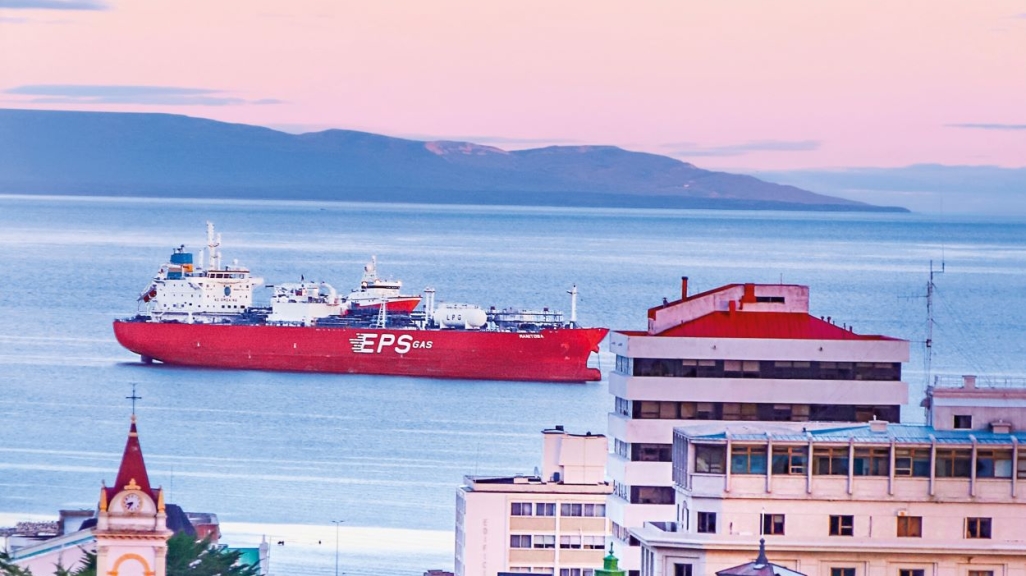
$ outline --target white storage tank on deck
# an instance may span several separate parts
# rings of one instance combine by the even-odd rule
[[[487,314],[478,306],[466,304],[458,304],[442,303],[432,312],[432,320],[442,328],[458,328],[475,329],[483,327],[487,324]]]

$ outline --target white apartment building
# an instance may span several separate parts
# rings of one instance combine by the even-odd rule
[[[608,525],[606,517],[606,499],[612,488],[605,480],[605,470],[608,454],[608,441],[605,435],[571,434],[558,427],[543,431],[543,453],[541,474],[500,477],[465,476],[465,484],[457,490],[455,565],[455,576],[497,576],[510,573],[531,573],[558,576],[593,576],[596,569],[602,568]]]
[[[624,569],[632,576],[638,576],[642,563],[637,541],[628,531],[650,521],[673,521],[676,517],[671,469],[673,431],[675,427],[707,424],[711,421],[757,421],[806,422],[812,428],[827,422],[862,422],[877,418],[894,422],[900,421],[900,407],[908,402],[907,385],[901,379],[902,363],[909,359],[909,342],[884,336],[860,335],[849,327],[809,314],[809,290],[807,286],[776,284],[735,284],[688,296],[687,278],[682,278],[681,299],[648,309],[648,329],[610,333],[610,348],[616,355],[616,367],[609,377],[609,391],[615,398],[614,410],[609,416],[608,432],[615,444],[607,469],[614,486],[607,510]],[[754,547],[739,561],[750,560]]]
[[[631,532],[642,542],[642,576],[709,575],[750,557],[763,537],[774,552],[774,562],[813,576],[1026,576],[1026,489],[1021,485],[1026,478],[1026,433],[1014,429],[1026,423],[1026,389],[982,384],[970,377],[960,386],[940,382],[928,391],[929,406],[943,405],[944,411],[931,413],[934,425],[906,425],[875,421],[865,424],[803,430],[795,425],[722,423],[717,431],[682,428],[675,430],[673,464],[677,517],[674,522],[650,523]]]

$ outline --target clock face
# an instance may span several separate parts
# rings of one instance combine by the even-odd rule
[[[122,506],[125,511],[132,513],[140,511],[142,506],[142,500],[139,494],[131,493],[122,498]]]

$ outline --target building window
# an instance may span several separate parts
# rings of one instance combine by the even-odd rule
[[[535,503],[535,516],[555,516],[555,503]]]
[[[560,536],[560,549],[581,549],[582,545],[582,541],[583,537],[579,535],[571,535],[567,536]]]
[[[591,504],[569,503],[562,503],[560,509],[561,516],[572,517],[605,517],[605,504]]]
[[[807,452],[805,447],[787,446],[777,446],[773,447],[772,468],[773,474],[794,475],[802,475],[806,473],[807,461]]]
[[[511,505],[511,516],[531,516],[533,507],[532,503],[513,502]]]
[[[967,478],[971,476],[971,451],[967,450],[949,449],[938,449],[936,453],[936,458],[935,471],[937,477],[956,477]]]
[[[925,576],[925,569],[899,569],[899,576]]]
[[[890,452],[889,448],[856,448],[854,456],[854,465],[853,474],[857,476],[888,476],[890,465]]]
[[[510,548],[532,548],[532,535],[510,535]]]
[[[973,517],[968,517],[966,521],[965,537],[971,539],[991,539],[991,518]]]
[[[977,450],[976,475],[979,478],[1011,478],[1012,472],[1012,455],[1011,451],[1005,450]]]
[[[742,404],[736,403],[724,403],[722,406],[722,419],[725,420],[738,421],[736,420],[752,421],[759,420],[759,404],[747,403]]]
[[[766,446],[738,446],[736,445],[732,447],[731,460],[731,472],[737,474],[766,474],[767,462]]]
[[[615,410],[617,414],[625,416],[631,416],[631,403],[629,400],[619,397],[615,397]]]
[[[855,576],[856,569],[852,567],[846,567],[836,568],[830,568],[830,576]]]
[[[560,576],[594,576],[594,569],[588,568],[560,568]]]
[[[631,445],[617,438],[614,441],[614,448],[616,455],[617,455],[625,459],[630,459],[630,453]]]
[[[785,514],[762,514],[762,529],[761,533],[765,535],[784,535],[785,531]]]
[[[659,444],[637,443],[630,445],[631,452],[630,461],[655,462],[672,462],[672,444]]]
[[[634,504],[674,504],[674,489],[670,487],[634,486],[630,488],[630,502]]]
[[[692,564],[685,564],[675,563],[673,569],[673,576],[692,576],[693,572]]]
[[[954,429],[972,429],[972,415],[954,415],[953,424]]]
[[[712,512],[701,512],[697,512],[697,533],[716,533],[716,513]]]
[[[630,374],[630,358],[620,355],[616,355],[615,362],[615,372],[621,374],[626,375]]]
[[[815,447],[813,452],[814,456],[813,461],[813,474],[820,475],[848,475],[848,447]]]
[[[930,453],[929,449],[921,448],[909,448],[907,449],[896,449],[895,454],[895,476],[930,477]]]
[[[695,445],[695,473],[722,474],[725,472],[725,446]]]
[[[854,517],[851,515],[831,515],[829,518],[829,534],[832,536],[853,536]]]
[[[967,576],[994,576],[994,571],[990,570],[970,570],[967,572]]]
[[[582,545],[584,549],[596,549],[600,550],[605,548],[605,536],[597,536],[594,535],[590,536],[582,536]]]
[[[911,537],[918,538],[922,537],[922,517],[916,516],[899,516],[897,519],[897,537]]]
[[[611,530],[612,534],[616,539],[626,543],[630,546],[639,546],[640,542],[634,536],[630,535],[629,530],[615,522],[611,522]]]
[[[533,539],[533,548],[540,549],[555,549],[555,535],[535,535]]]

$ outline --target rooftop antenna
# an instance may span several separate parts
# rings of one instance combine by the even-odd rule
[[[927,285],[926,297],[927,313],[927,335],[925,343],[924,366],[926,377],[926,382],[929,387],[931,381],[932,359],[933,329],[935,323],[934,316],[933,296],[936,288],[934,280],[936,275],[944,273],[945,269],[945,263],[942,255],[942,261],[940,270],[935,270],[931,259],[930,263],[929,278]]]

